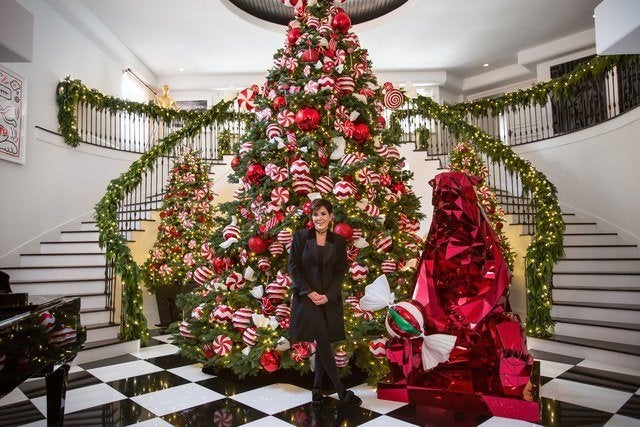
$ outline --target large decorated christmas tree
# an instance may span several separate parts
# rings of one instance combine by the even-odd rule
[[[287,28],[285,46],[277,51],[265,83],[242,91],[239,97],[241,106],[256,113],[231,163],[235,173],[230,177],[240,184],[233,201],[218,206],[227,219],[211,236],[210,245],[216,252],[212,259],[195,266],[193,277],[198,287],[180,300],[184,318],[175,335],[182,354],[215,368],[230,368],[241,376],[292,368],[304,372],[309,370],[315,344],[306,342],[291,343],[288,339],[291,279],[287,270],[288,255],[293,233],[298,228],[311,227],[308,214],[311,200],[319,196],[330,200],[334,207],[334,231],[347,239],[349,272],[343,285],[347,339],[334,347],[338,367],[348,368],[350,360],[368,371],[371,379],[378,379],[387,372],[384,318],[359,307],[359,300],[366,286],[385,273],[398,299],[408,298],[421,243],[419,236],[420,202],[406,182],[411,178],[396,147],[397,135],[386,128],[382,110],[401,107],[405,95],[389,83],[380,85],[372,72],[366,49],[361,48],[346,13],[331,0],[282,1],[294,7],[294,18]]]

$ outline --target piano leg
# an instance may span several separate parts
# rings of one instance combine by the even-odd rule
[[[68,364],[64,364],[46,376],[47,402],[47,425],[56,427],[63,426],[66,393],[68,374],[70,367]]]

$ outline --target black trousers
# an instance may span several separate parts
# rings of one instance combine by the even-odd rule
[[[316,343],[315,366],[315,372],[313,389],[322,389],[322,384],[325,373],[328,375],[339,395],[344,394],[345,388],[339,376],[338,370],[332,349],[326,318],[324,322],[317,322],[316,327]]]

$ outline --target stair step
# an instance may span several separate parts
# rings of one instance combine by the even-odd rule
[[[102,307],[104,308],[81,309],[80,314],[81,324],[85,325],[96,324],[102,324],[110,322],[113,309],[109,309]]]
[[[558,323],[563,323],[590,326],[606,328],[621,329],[638,332],[640,332],[640,324],[632,323],[613,322],[603,321],[599,321],[591,319],[584,319],[568,318],[561,317],[552,319]],[[632,342],[636,342],[640,343],[640,340]]]
[[[565,258],[558,261],[554,268],[554,272],[563,272],[580,271],[584,273],[593,272],[614,272],[618,273],[623,272],[628,272],[633,273],[640,272],[640,258],[615,259],[603,258],[577,258],[569,259]]]
[[[603,303],[554,301],[551,312],[552,317],[557,318],[570,318],[601,321],[627,323],[640,323],[640,312],[637,305],[629,304],[612,304]]]
[[[574,287],[570,288],[554,288],[552,291],[554,301],[596,302],[602,303],[623,304],[635,304],[640,305],[640,289],[624,288],[620,289],[607,287],[601,288]]]
[[[89,350],[108,346],[116,344],[118,344],[121,342],[119,338],[109,338],[111,339],[106,339],[97,341],[93,341],[85,344],[84,349],[85,350]]]
[[[616,343],[606,340],[598,340],[553,334],[550,340],[571,344],[599,349],[637,356],[640,356],[640,346],[631,344],[620,343]]]
[[[68,230],[66,231],[61,231],[60,235],[61,237],[61,241],[98,241],[100,232],[96,231],[78,231]]]
[[[36,280],[14,281],[12,276],[10,283],[11,288],[13,292],[26,292],[33,295],[59,295],[63,288],[66,295],[71,296],[87,293],[95,295],[105,292],[105,278],[88,280],[82,279],[70,280],[66,279],[60,280]]]
[[[95,265],[106,264],[105,253],[55,253],[53,254],[21,254],[20,259],[20,266],[23,267],[61,266],[74,266]]]
[[[636,245],[631,245],[619,244],[617,245],[565,245],[564,248],[566,258],[630,258],[639,257],[640,251]]]
[[[49,267],[15,267],[3,268],[3,271],[10,275],[12,281],[47,281],[73,279],[83,279],[87,280],[104,279],[105,275],[105,265],[95,265],[93,266],[71,266]]]
[[[598,348],[585,345],[539,338],[527,337],[527,342],[530,349],[563,355],[605,363],[607,364],[620,366],[636,370],[640,369],[640,356],[618,352],[612,349],[607,345],[598,345]],[[582,344],[592,344],[588,342]]]
[[[566,322],[555,319],[556,323],[554,329],[555,334],[572,337],[599,340],[607,340],[613,343],[640,343],[640,331],[631,329],[612,326],[602,326],[594,324],[590,324],[575,322]],[[610,324],[620,324],[616,322],[602,322]],[[599,323],[595,321],[592,323]]]
[[[117,338],[119,333],[120,328],[120,324],[104,323],[99,324],[89,324],[85,325],[87,329],[87,342],[101,341],[101,340]]]
[[[58,241],[56,242],[41,242],[40,247],[41,253],[80,253],[84,252],[91,253],[105,253],[105,250],[99,246],[98,239],[91,241],[85,241],[63,242]]]
[[[617,288],[621,287],[630,288],[640,288],[640,273],[617,273],[609,272],[605,273],[587,272],[554,272],[553,277],[553,285],[555,288],[568,287],[595,287],[599,288],[604,287],[612,287]]]
[[[620,238],[618,234],[611,232],[589,233],[571,233],[565,232],[563,235],[563,243],[566,245],[597,245],[616,244],[620,243]]]
[[[120,224],[125,224],[127,229],[140,230],[144,229],[143,222],[154,222],[156,221],[146,219],[132,220],[127,220],[121,219],[116,221]],[[97,227],[97,221],[83,221],[81,224],[81,231],[99,231]]]

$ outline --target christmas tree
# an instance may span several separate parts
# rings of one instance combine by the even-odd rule
[[[165,193],[160,214],[160,224],[158,228],[158,237],[144,265],[145,283],[148,289],[155,293],[162,286],[180,286],[192,282],[193,266],[204,263],[214,257],[208,241],[214,227],[212,183],[209,178],[207,165],[192,151],[186,149],[176,162],[170,174],[167,189]]]
[[[382,113],[384,109],[396,109],[404,103],[404,94],[390,83],[380,86],[372,72],[366,49],[361,48],[346,13],[329,0],[295,2],[294,17],[287,29],[285,46],[274,54],[274,63],[262,87],[253,86],[241,92],[237,100],[242,107],[255,112],[255,120],[251,122],[232,161],[233,179],[240,183],[233,201],[219,206],[227,221],[212,235],[210,245],[216,249],[214,260],[196,266],[193,277],[199,288],[179,299],[184,318],[180,325],[174,325],[176,342],[182,354],[213,368],[229,368],[241,376],[292,368],[304,372],[309,371],[315,344],[306,342],[291,343],[288,339],[291,279],[287,270],[288,254],[294,230],[312,226],[308,217],[310,202],[315,197],[325,197],[333,204],[334,222],[333,231],[345,237],[348,248],[349,273],[343,285],[347,340],[334,347],[337,365],[348,371],[351,359],[375,381],[387,372],[384,319],[360,308],[358,302],[366,286],[382,274],[386,274],[398,298],[408,298],[421,241],[417,234],[421,217],[419,201],[406,182],[412,175],[403,169],[404,163],[396,146],[397,132],[387,129]]]

